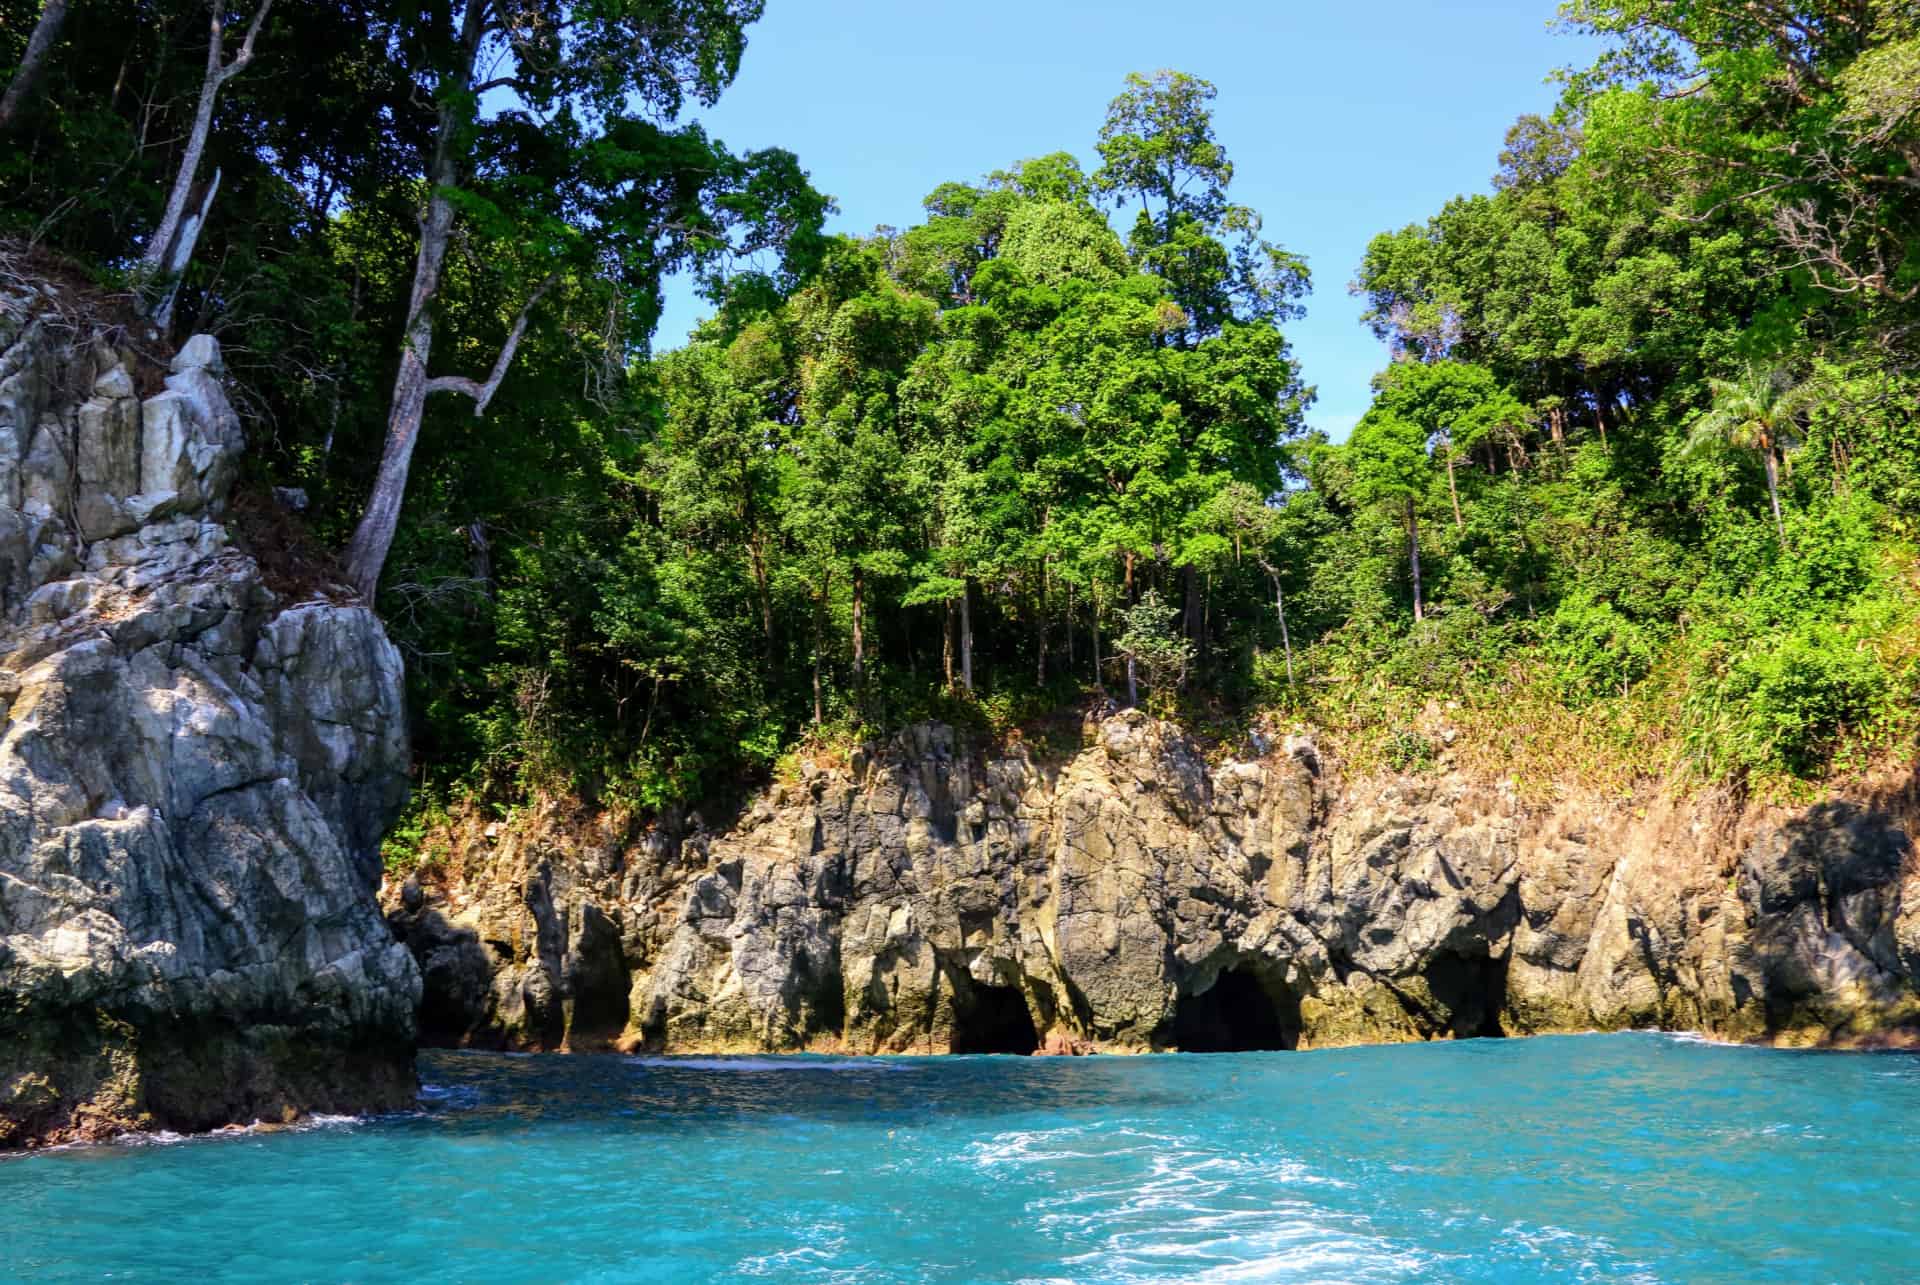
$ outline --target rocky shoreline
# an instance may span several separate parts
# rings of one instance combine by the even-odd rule
[[[919,725],[841,765],[808,762],[721,826],[691,815],[630,832],[613,819],[549,811],[468,830],[444,887],[390,889],[390,919],[423,971],[422,1038],[431,1043],[529,1049],[622,1047],[667,1052],[1135,1052],[1162,1049],[1304,1048],[1438,1038],[1655,1027],[1788,1045],[1873,1046],[1909,1042],[1920,1029],[1920,883],[1911,840],[1920,806],[1912,776],[1856,797],[1789,809],[1720,793],[1568,796],[1547,807],[1523,803],[1507,785],[1451,774],[1350,780],[1305,739],[1210,763],[1180,730],[1129,710],[1088,724],[1080,752],[1046,762],[1019,746],[991,754],[941,725]]]
[[[1786,1045],[1880,1047],[1920,1043],[1920,778],[1911,770],[1809,807],[1783,807],[1719,791],[1566,792],[1547,806],[1443,764],[1427,775],[1354,775],[1308,737],[1277,737],[1211,756],[1177,728],[1132,710],[1090,714],[1069,752],[974,742],[947,726],[921,723],[836,762],[817,756],[725,817],[676,812],[643,825],[550,802],[504,823],[471,820],[431,879],[389,885],[378,902],[379,844],[405,798],[408,760],[400,657],[375,617],[344,588],[279,585],[237,538],[228,513],[243,443],[213,340],[194,338],[157,370],[105,336],[72,326],[53,296],[0,298],[0,1118],[0,1149],[412,1106],[418,1045],[679,1052],[1069,1053],[1312,1048],[1375,1042],[1650,1027]]]

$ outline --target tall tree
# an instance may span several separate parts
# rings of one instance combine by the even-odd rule
[[[160,222],[148,239],[135,273],[141,289],[150,293],[146,301],[155,325],[163,330],[168,327],[180,275],[185,271],[219,185],[219,170],[205,189],[198,212],[189,216],[188,207],[195,189],[201,160],[211,131],[217,99],[223,87],[252,63],[259,34],[274,0],[261,0],[246,28],[239,48],[230,60],[226,57],[226,0],[211,0],[206,66],[187,139]]]
[[[1168,693],[1183,682],[1194,655],[1194,645],[1176,628],[1177,608],[1161,599],[1157,590],[1149,589],[1136,603],[1121,613],[1123,631],[1113,645],[1128,662],[1128,704],[1139,704],[1138,678],[1144,676],[1149,689],[1163,709],[1169,707]]]
[[[373,594],[393,538],[428,397],[441,391],[465,395],[481,416],[510,368],[535,306],[565,272],[608,275],[641,295],[640,308],[650,326],[662,274],[681,261],[704,265],[777,241],[777,236],[748,234],[745,246],[729,242],[728,228],[748,224],[801,234],[816,232],[826,204],[804,187],[770,192],[759,179],[763,167],[792,180],[798,173],[786,153],[765,153],[768,166],[734,161],[693,126],[674,132],[631,115],[636,111],[672,121],[689,95],[710,106],[737,72],[747,25],[759,17],[762,0],[616,0],[612,3],[521,4],[508,0],[469,0],[427,12],[401,44],[435,113],[412,281],[380,465],[365,511],[347,549],[347,574],[364,595]],[[480,232],[511,230],[520,265],[522,299],[485,379],[430,374],[436,335],[436,309],[457,221],[464,217]],[[542,161],[548,173],[517,171],[479,192],[473,187],[482,161],[504,152],[518,162]],[[578,203],[555,218],[540,206],[553,200],[555,183]],[[545,119],[543,136],[515,146],[533,112]],[[611,223],[626,247],[617,257],[601,246]],[[728,192],[743,197],[736,205],[716,202]]]
[[[1352,459],[1355,498],[1362,503],[1381,503],[1398,509],[1406,536],[1411,577],[1413,618],[1417,622],[1425,620],[1417,506],[1427,489],[1430,473],[1426,431],[1414,422],[1378,408],[1370,410],[1354,428],[1347,449]]]
[[[1256,211],[1227,199],[1235,169],[1214,134],[1210,104],[1218,93],[1211,83],[1181,72],[1162,70],[1151,78],[1130,74],[1124,91],[1111,102],[1096,144],[1104,164],[1091,178],[1096,191],[1118,206],[1137,200],[1141,207],[1129,237],[1129,249],[1141,265],[1167,282],[1169,294],[1185,315],[1184,323],[1173,333],[1190,343],[1217,333],[1229,320],[1276,322],[1294,316],[1310,284],[1305,260],[1260,237],[1261,219]]]
[[[1795,383],[1789,372],[1777,367],[1750,363],[1736,379],[1711,379],[1712,406],[1697,419],[1687,442],[1690,449],[1721,443],[1758,454],[1762,460],[1777,538],[1784,552],[1786,541],[1779,491],[1780,457],[1783,449],[1798,435],[1799,421],[1813,403],[1814,387],[1811,383]]]
[[[705,335],[657,363],[665,413],[661,434],[650,445],[650,473],[664,528],[677,538],[700,545],[736,548],[746,564],[759,614],[767,664],[777,670],[780,664],[772,586],[777,531],[778,447],[791,419],[792,391],[789,365],[774,326],[751,325],[729,343]]]
[[[1443,361],[1431,364],[1398,362],[1376,379],[1376,404],[1382,411],[1412,423],[1424,430],[1435,454],[1445,465],[1449,497],[1456,529],[1465,527],[1456,478],[1456,463],[1497,430],[1525,423],[1526,409],[1481,366],[1455,361]]]
[[[1571,98],[1583,107],[1607,102],[1607,118],[1632,119],[1613,100],[1638,97],[1659,141],[1641,154],[1656,162],[1628,181],[1665,180],[1675,205],[1695,217],[1735,206],[1758,213],[1782,253],[1779,268],[1801,272],[1819,289],[1869,304],[1861,319],[1911,352],[1916,333],[1913,309],[1920,300],[1920,65],[1920,7],[1911,0],[1776,0],[1736,5],[1701,4],[1686,0],[1571,0],[1561,8],[1566,24],[1609,41],[1599,61],[1570,81]]]

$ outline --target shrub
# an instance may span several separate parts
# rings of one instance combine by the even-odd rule
[[[419,871],[443,865],[449,854],[444,842],[446,831],[451,823],[451,815],[444,799],[436,791],[423,789],[415,792],[403,814],[382,843],[381,854],[383,871],[389,880],[399,881]]]
[[[1162,601],[1157,591],[1149,590],[1136,604],[1120,613],[1126,629],[1114,642],[1115,652],[1134,661],[1141,681],[1151,692],[1150,706],[1163,715],[1170,712],[1177,687],[1185,678],[1194,657],[1194,647],[1177,629],[1178,608]]]
[[[1833,505],[1808,513],[1797,513],[1788,528],[1793,557],[1785,561],[1775,579],[1793,602],[1782,610],[1782,615],[1790,615],[1795,605],[1802,611],[1815,604],[1838,604],[1851,599],[1866,589],[1873,578],[1873,538],[1868,516],[1859,508]]]
[[[1404,729],[1395,732],[1385,746],[1384,755],[1389,765],[1399,771],[1417,774],[1432,768],[1438,759],[1432,740],[1416,732]]]
[[[1652,669],[1659,642],[1650,628],[1628,618],[1608,603],[1578,591],[1561,602],[1549,623],[1545,648],[1556,669],[1564,695],[1575,703],[1607,695],[1622,695]]]
[[[1858,728],[1884,713],[1892,681],[1876,654],[1827,622],[1812,622],[1752,648],[1728,669],[1719,692],[1732,717],[1733,755],[1749,768],[1807,774],[1823,765],[1842,731]]]
[[[1299,653],[1295,655],[1293,677],[1289,678],[1286,654],[1281,649],[1260,651],[1252,658],[1250,679],[1254,695],[1260,702],[1273,705],[1284,705],[1296,702],[1301,698],[1296,688],[1306,676],[1306,655]]]

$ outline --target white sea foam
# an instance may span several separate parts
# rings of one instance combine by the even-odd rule
[[[187,1134],[165,1129],[123,1133],[106,1140],[105,1145],[134,1148],[178,1145],[184,1143],[209,1142],[274,1134],[345,1128],[364,1124],[369,1117],[344,1114],[310,1113],[290,1123],[257,1120],[245,1125],[231,1124],[204,1132]],[[82,1147],[96,1144],[76,1143],[68,1146]]]
[[[790,1279],[803,1272],[814,1273],[814,1279],[833,1281],[862,1279],[863,1269],[834,1266],[834,1261],[845,1248],[844,1236],[833,1236],[823,1245],[805,1245],[742,1259],[735,1267],[739,1274],[752,1277],[770,1277],[783,1280]],[[830,1274],[823,1276],[817,1274],[824,1270]]]
[[[1660,1279],[1647,1264],[1623,1259],[1617,1247],[1607,1237],[1556,1226],[1513,1223],[1503,1229],[1493,1243],[1518,1250],[1521,1255],[1556,1264],[1556,1271],[1571,1267],[1585,1276],[1596,1275],[1604,1264],[1608,1277],[1633,1282],[1654,1282]]]
[[[332,1128],[360,1124],[364,1117],[346,1114],[313,1113],[295,1124],[294,1128]]]
[[[1170,1271],[1186,1282],[1224,1282],[1283,1280],[1371,1281],[1437,1275],[1438,1258],[1372,1233],[1363,1215],[1339,1212],[1315,1200],[1309,1192],[1351,1188],[1352,1184],[1317,1172],[1296,1156],[1276,1152],[1253,1156],[1226,1154],[1188,1138],[1121,1125],[1091,1123],[1051,1129],[1007,1131],[969,1145],[963,1158],[1003,1179],[1015,1179],[1023,1169],[1055,1179],[1048,1194],[1027,1202],[1026,1211],[1049,1240],[1068,1250],[1063,1262],[1075,1280],[1091,1273],[1103,1280],[1167,1279]]]
[[[477,1105],[481,1099],[479,1087],[472,1085],[458,1085],[448,1086],[423,1082],[420,1087],[418,1100],[429,1109],[438,1108],[464,1109]]]
[[[1154,1152],[1182,1141],[1176,1137],[1105,1125],[1083,1125],[1031,1131],[1010,1131],[970,1143],[962,1156],[983,1169],[1004,1164],[1026,1164],[1084,1160],[1098,1156],[1112,1156]]]
[[[1692,1031],[1659,1032],[1657,1038],[1669,1043],[1712,1046],[1722,1043],[1700,1032]]]

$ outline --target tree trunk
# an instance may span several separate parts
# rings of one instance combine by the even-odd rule
[[[1099,615],[1100,602],[1096,583],[1091,593],[1090,625],[1091,631],[1093,671],[1097,689],[1104,692],[1103,664],[1101,650]]]
[[[815,600],[812,677],[813,715],[813,725],[818,729],[824,721],[822,669],[824,645],[826,605],[830,581],[823,581]]]
[[[472,578],[481,584],[490,599],[496,596],[493,564],[489,537],[484,520],[476,519],[468,525],[465,532],[468,543]]]
[[[1413,596],[1413,611],[1415,622],[1424,621],[1419,551],[1417,517],[1413,499],[1409,496],[1406,502],[1406,516],[1408,529]]]
[[[1604,409],[1604,400],[1599,392],[1595,391],[1594,395],[1596,423],[1601,444],[1605,449],[1608,445],[1607,432]]]
[[[216,167],[203,195],[198,211],[187,219],[178,232],[174,249],[165,267],[164,288],[151,316],[152,323],[161,333],[170,330],[174,305],[178,296],[180,281],[188,265],[219,189],[222,172]]]
[[[1187,640],[1197,645],[1199,641],[1201,604],[1198,571],[1193,564],[1189,563],[1182,570],[1183,590],[1182,633]]]
[[[1776,526],[1776,533],[1781,548],[1784,553],[1786,548],[1782,510],[1778,493],[1778,465],[1776,452],[1769,441],[1764,451],[1765,469],[1773,518]]]
[[[1138,707],[1138,702],[1136,669],[1134,656],[1130,653],[1126,657],[1125,671],[1128,693],[1128,707]]]
[[[970,696],[974,691],[973,654],[973,637],[971,627],[970,594],[970,583],[965,583],[960,598],[960,628],[962,684]]]
[[[1198,658],[1201,665],[1206,665],[1208,641],[1210,637],[1211,609],[1211,573],[1204,578],[1202,589],[1202,606],[1200,628],[1200,636],[1198,642]]]
[[[955,601],[949,597],[944,604],[945,610],[943,632],[943,668],[946,690],[950,695],[955,689],[954,665],[955,655],[954,639],[957,610]]]
[[[813,717],[812,721],[814,728],[819,728],[823,723],[823,704],[819,631],[816,627],[812,672]]]
[[[1065,611],[1065,671],[1070,674],[1074,658],[1075,648],[1075,612],[1074,591],[1072,581],[1068,580],[1066,594],[1067,599]]]
[[[212,0],[206,69],[188,138],[161,221],[149,239],[136,270],[136,279],[143,290],[171,268],[176,259],[184,267],[185,259],[173,252],[194,191],[195,179],[208,138],[218,93],[227,81],[240,73],[252,60],[255,41],[273,0],[262,0],[251,21],[241,47],[231,63],[224,63],[224,0]]]
[[[1039,567],[1040,573],[1035,608],[1036,682],[1041,689],[1045,687],[1048,634],[1047,624],[1048,580],[1049,565],[1044,557]]]
[[[372,601],[394,537],[427,396],[427,366],[434,338],[433,301],[438,291],[454,215],[453,206],[443,193],[453,179],[444,136],[451,123],[451,113],[442,109],[443,140],[437,150],[427,214],[424,219],[401,358],[390,401],[389,423],[379,467],[366,509],[350,541],[346,557],[348,578],[366,601]]]
[[[434,310],[454,219],[454,209],[448,194],[458,182],[454,134],[463,124],[450,95],[443,94],[436,125],[434,152],[427,175],[428,204],[421,231],[399,366],[390,400],[389,423],[378,472],[365,511],[349,543],[345,561],[348,579],[366,601],[372,602],[396,529],[428,391],[428,369],[434,337]],[[464,63],[457,71],[457,84],[462,91],[471,85],[474,62],[482,34],[485,4],[466,5],[462,45]]]
[[[767,649],[769,667],[778,667],[775,652],[775,638],[769,586],[761,535],[757,532],[749,541],[750,560],[755,579]]]
[[[1259,563],[1267,574],[1275,590],[1276,612],[1283,643],[1288,681],[1290,685],[1295,681],[1294,665],[1289,632],[1284,612],[1284,596],[1278,570],[1262,558]]]
[[[852,642],[853,654],[853,681],[856,692],[862,688],[864,681],[864,645],[863,620],[864,572],[857,564],[852,570],[851,589]]]
[[[1454,454],[1449,444],[1446,453],[1446,467],[1450,498],[1457,530],[1464,530],[1464,524],[1455,479],[1455,465]]]
[[[221,79],[220,75],[223,53],[223,22],[220,6],[216,1],[213,9],[206,67],[192,125],[161,220],[149,238],[137,268],[137,277],[144,284],[158,277],[167,263],[192,193],[195,178],[208,136]]]
[[[1293,656],[1291,649],[1289,632],[1284,612],[1284,595],[1282,589],[1276,577],[1275,583],[1276,601],[1276,611],[1281,631],[1288,679],[1290,686],[1295,680]]]
[[[69,0],[44,0],[40,15],[30,36],[21,62],[0,100],[0,134],[11,128],[28,98],[32,95],[47,58],[58,39],[66,16]]]

